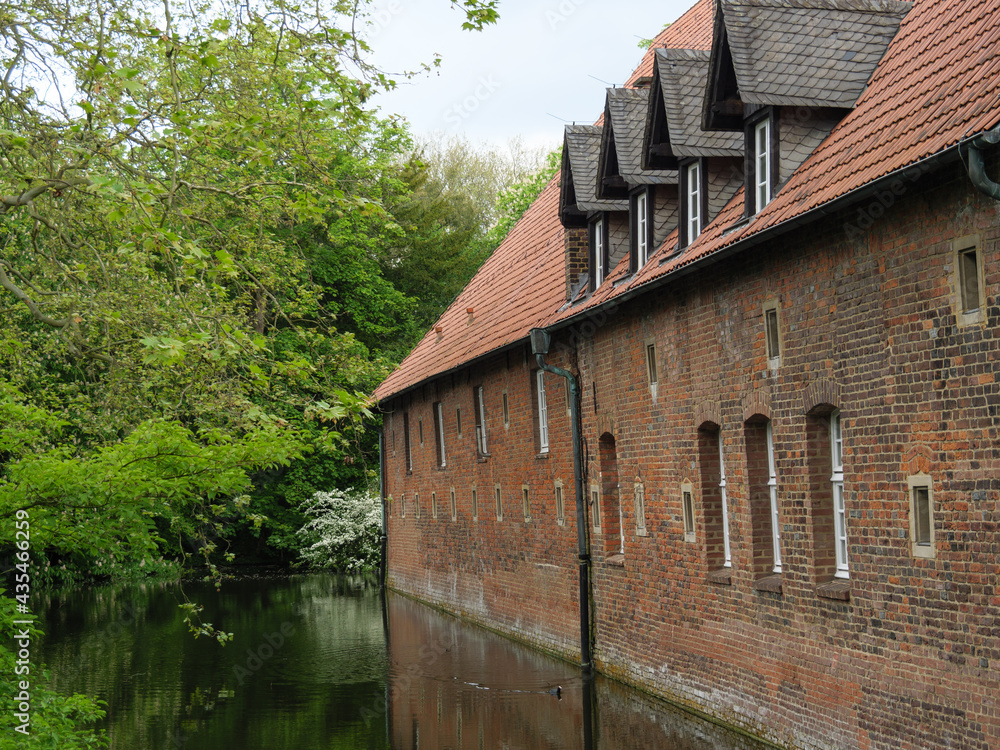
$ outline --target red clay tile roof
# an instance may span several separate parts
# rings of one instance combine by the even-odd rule
[[[373,398],[381,400],[447,370],[523,338],[533,326],[556,324],[760,233],[772,229],[841,198],[871,182],[950,149],[969,136],[1000,124],[1000,17],[995,0],[916,0],[858,103],[755,218],[739,230],[723,235],[743,214],[742,189],[689,247],[661,263],[676,242],[675,231],[632,279],[616,284],[628,274],[624,260],[588,300],[559,312],[564,303],[563,233],[558,218],[558,188],[554,179],[438,323],[444,327],[439,341],[433,329],[376,391]],[[674,43],[689,48],[711,43],[711,4],[702,0],[657,38],[657,44],[668,34],[681,36],[681,23],[691,21],[690,32],[702,35]],[[467,327],[465,307],[472,305],[483,319]],[[643,64],[652,73],[651,51],[629,81],[643,76]]]
[[[557,175],[438,321],[403,361],[374,391],[373,400],[381,401],[426,380],[526,337],[530,328],[545,324],[565,301],[565,271],[563,259],[563,229],[559,220],[559,191]],[[711,45],[713,25],[713,0],[699,0],[695,5],[657,36],[640,65],[629,79],[629,84],[652,72],[653,47],[667,44],[708,49]],[[474,308],[473,323],[468,323],[467,307]],[[439,325],[442,329],[440,336],[434,331]]]
[[[421,381],[524,338],[531,328],[544,324],[565,298],[565,272],[563,262],[563,228],[558,217],[559,187],[555,176],[473,278],[414,349],[374,392],[373,399],[380,401]],[[466,309],[471,307],[473,311],[471,319]]]
[[[690,246],[663,263],[667,251],[676,244],[676,232],[670,236],[631,281],[606,290],[602,287],[586,304],[579,304],[555,317],[550,323],[566,319],[699,260],[845,196],[871,182],[939,154],[972,135],[1000,124],[1000,13],[993,0],[917,0],[855,107],[786,183],[772,201],[746,226],[723,236],[723,232],[741,218],[744,192],[740,190],[725,208]]]
[[[624,85],[631,87],[640,79],[651,77],[653,72],[655,49],[663,48],[711,49],[713,26],[714,0],[699,0],[676,21],[661,31],[654,39],[639,65]]]

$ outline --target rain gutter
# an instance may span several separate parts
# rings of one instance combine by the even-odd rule
[[[967,168],[971,181],[982,193],[996,200],[1000,200],[1000,183],[995,182],[986,175],[983,150],[996,145],[1000,142],[1000,124],[997,127],[971,139],[967,146]]]

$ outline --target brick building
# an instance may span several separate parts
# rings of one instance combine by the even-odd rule
[[[562,170],[419,345],[374,393],[383,413],[389,586],[573,660],[589,655],[597,669],[786,746],[819,748],[1000,747],[1000,307],[1000,184],[1000,7],[995,0],[701,0],[659,35],[624,88],[609,90],[598,124],[566,128]],[[537,357],[528,336],[533,328],[549,334],[548,352]]]

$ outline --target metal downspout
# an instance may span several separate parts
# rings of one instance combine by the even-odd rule
[[[1000,200],[1000,183],[995,182],[986,175],[983,150],[1000,143],[1000,126],[984,133],[970,140],[967,146],[967,153],[968,159],[967,168],[970,179],[981,192],[995,200]]]
[[[545,356],[549,350],[550,336],[546,330],[536,328],[530,331],[532,351],[535,355],[539,368],[567,379],[570,389],[571,407],[571,426],[573,449],[578,552],[580,628],[581,667],[587,676],[593,672],[590,603],[591,598],[590,583],[590,554],[587,536],[587,524],[583,477],[581,415],[581,398],[578,381],[570,371],[545,363]]]

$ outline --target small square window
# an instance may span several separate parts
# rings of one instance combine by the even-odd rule
[[[529,523],[531,520],[530,497],[528,486],[522,486],[522,506],[524,521]]]
[[[500,484],[495,484],[495,509],[497,521],[503,521],[503,512],[501,488]]]
[[[681,490],[684,536],[686,542],[693,542],[696,540],[695,527],[695,520],[693,498],[693,485],[690,483],[683,483]]]
[[[555,486],[555,494],[556,516],[557,524],[561,526],[565,524],[565,515],[563,491],[563,485],[558,481]]]
[[[908,484],[910,496],[910,533],[912,554],[917,557],[931,558],[935,557],[935,539],[933,494],[931,478],[925,475],[908,477]]]
[[[979,250],[979,239],[977,235],[956,240],[953,244],[955,251],[955,277],[954,282],[956,290],[955,300],[957,324],[961,326],[985,322],[985,292],[982,254]]]

